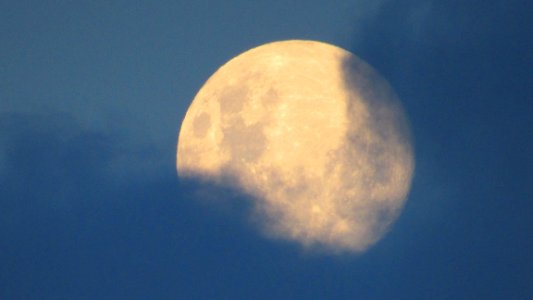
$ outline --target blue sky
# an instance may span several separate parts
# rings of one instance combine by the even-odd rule
[[[533,71],[532,6],[528,1],[304,1],[94,1],[90,4],[62,1],[16,1],[0,4],[0,247],[0,299],[486,299],[529,299],[533,297],[533,238],[532,122]],[[361,256],[320,256],[307,254],[288,242],[266,240],[244,221],[238,208],[203,204],[190,198],[190,187],[178,184],[175,168],[175,152],[180,123],[198,88],[222,63],[245,50],[267,42],[295,38],[325,41],[350,50],[375,67],[394,86],[411,121],[416,153],[416,168],[412,188],[404,211],[387,236]]]

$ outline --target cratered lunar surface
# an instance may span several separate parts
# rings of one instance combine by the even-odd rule
[[[400,213],[409,190],[414,169],[414,159],[408,122],[398,98],[384,79],[367,64],[353,54],[336,46],[316,41],[290,40],[270,43],[249,50],[228,61],[211,76],[197,94],[187,112],[180,130],[177,151],[177,167],[180,178],[192,178],[217,184],[230,184],[251,198],[252,215],[258,218],[261,231],[269,236],[294,241],[308,247],[317,247],[335,252],[362,252],[380,239]]]

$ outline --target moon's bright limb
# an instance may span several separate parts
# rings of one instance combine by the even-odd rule
[[[414,160],[407,119],[396,96],[387,83],[368,65],[351,53],[335,46],[315,41],[290,40],[266,44],[245,52],[232,59],[213,74],[197,94],[187,112],[180,131],[177,155],[177,167],[180,177],[196,177],[216,183],[223,183],[229,180],[245,193],[254,197],[254,214],[260,217],[262,229],[270,235],[337,252],[342,251],[361,252],[377,241],[399,214],[409,191],[414,167]]]

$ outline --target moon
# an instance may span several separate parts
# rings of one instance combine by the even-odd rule
[[[382,238],[399,215],[408,195],[414,170],[414,155],[408,120],[399,100],[390,86],[373,68],[353,54],[339,47],[318,41],[288,40],[265,44],[247,51],[231,59],[214,73],[197,93],[182,122],[177,147],[177,170],[180,178],[194,178],[217,184],[231,183],[245,194],[253,196],[250,215],[258,220],[259,230],[270,237],[291,241],[308,248],[316,247],[333,252],[363,252]]]

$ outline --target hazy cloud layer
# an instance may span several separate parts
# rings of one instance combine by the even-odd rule
[[[84,175],[79,177],[79,185],[83,178],[90,180],[91,176],[97,176],[109,184],[128,185],[139,180],[143,174],[143,181],[153,181],[161,178],[161,162],[158,150],[150,147],[143,143],[136,143],[120,133],[93,129],[79,123],[77,119],[68,114],[62,113],[0,113],[0,131],[2,135],[0,139],[0,176],[7,178],[43,177],[43,182],[50,180],[64,182],[60,189],[55,192],[61,193],[61,189],[69,189],[76,190],[76,181],[72,181],[75,174]],[[42,174],[33,173],[32,168],[39,170]],[[98,172],[90,175],[83,172]]]

